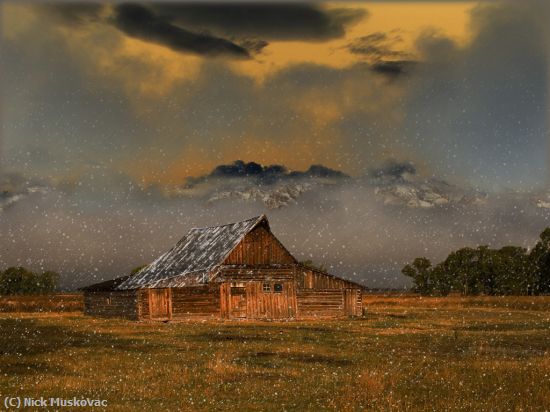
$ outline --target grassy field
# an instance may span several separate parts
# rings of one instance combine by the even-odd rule
[[[57,294],[39,295],[28,295],[6,296],[0,296],[0,312],[70,312],[83,310],[83,295],[79,293],[55,293]]]
[[[198,322],[157,324],[87,318],[78,312],[50,313],[0,313],[0,396],[90,397],[108,400],[108,410],[134,411],[139,410],[312,410],[510,411],[541,411],[550,409],[550,297],[470,298],[435,298],[366,296],[368,314],[365,319],[332,321],[275,323],[223,322]]]

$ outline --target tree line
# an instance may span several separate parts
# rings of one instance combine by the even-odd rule
[[[11,267],[3,271],[0,271],[0,295],[40,294],[49,293],[55,291],[58,285],[59,276],[56,272],[50,271],[46,271],[42,273],[35,273],[23,267]]]
[[[499,249],[491,249],[487,246],[480,246],[476,248],[467,247],[451,252],[445,260],[433,266],[428,258],[422,257],[417,258],[401,270],[404,275],[412,278],[415,292],[425,295],[446,295],[452,292],[468,295],[537,295],[550,293],[550,228],[546,228],[540,235],[540,239],[530,251],[525,248],[514,246],[506,246]]]

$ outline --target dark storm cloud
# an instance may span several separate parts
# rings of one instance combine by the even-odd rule
[[[321,41],[344,36],[347,26],[365,17],[367,13],[363,10],[345,8],[327,9],[322,6],[311,3],[220,3],[208,3],[167,3],[161,4],[151,3],[151,7],[159,13],[165,19],[187,27],[210,30],[224,35],[237,36],[250,36],[268,40],[298,40]]]
[[[391,58],[401,58],[408,54],[399,50],[394,50],[394,46],[402,40],[400,36],[398,35],[381,32],[376,32],[365,36],[360,37],[354,40],[347,45],[347,49],[352,53],[376,60]]]
[[[407,60],[408,61],[380,61],[373,64],[370,67],[371,70],[376,73],[389,76],[398,76],[407,73],[409,70],[411,68],[418,64],[419,62]]]
[[[303,172],[293,172],[289,175],[297,177],[308,177],[331,178],[337,178],[337,179],[350,177],[340,171],[329,168],[322,165],[311,165],[307,171]]]
[[[384,32],[376,32],[355,39],[346,46],[345,46],[350,52],[363,58],[369,63],[368,68],[375,73],[393,77],[403,74],[417,62],[413,61],[408,53],[395,49],[396,45],[402,41],[402,39],[398,32],[393,31],[388,33]]]
[[[288,174],[286,167],[279,165],[264,166],[255,162],[249,162],[247,163],[241,160],[237,160],[230,164],[216,166],[212,172],[207,177],[259,177],[274,176],[278,177]]]
[[[383,166],[379,168],[375,168],[370,171],[370,175],[377,178],[381,178],[388,177],[397,179],[402,178],[406,174],[412,175],[416,174],[416,168],[413,163],[409,162],[399,162],[391,160],[387,162]]]
[[[239,39],[234,41],[240,46],[247,50],[252,54],[256,54],[260,53],[263,49],[269,45],[267,41],[259,39],[251,38],[242,38],[244,39]]]
[[[216,166],[211,173],[207,175],[189,178],[188,184],[192,185],[208,181],[218,178],[222,179],[245,178],[252,178],[258,182],[266,184],[272,184],[286,180],[293,179],[323,178],[332,179],[345,179],[350,177],[342,172],[322,165],[312,165],[305,171],[290,171],[285,165],[264,165],[254,162],[245,162],[241,160],[237,160],[230,164],[224,164]]]
[[[105,6],[98,3],[94,3],[60,2],[56,3],[46,3],[38,4],[38,6],[47,13],[62,23],[70,25],[77,25],[92,21],[96,21],[100,19],[101,12]]]
[[[165,18],[157,14],[149,8],[135,4],[120,4],[115,6],[115,15],[112,23],[119,29],[130,36],[160,44],[177,51],[186,52],[209,56],[229,56],[239,58],[250,58],[250,53],[245,48],[225,39],[207,34],[192,32],[171,23]]]

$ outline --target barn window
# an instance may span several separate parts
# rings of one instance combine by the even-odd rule
[[[274,292],[277,293],[281,293],[283,290],[283,285],[279,283],[275,283],[274,286]]]
[[[112,303],[112,297],[110,296],[106,298],[106,303],[107,305],[111,305]]]
[[[263,283],[263,291],[264,293],[268,293],[271,292],[271,285],[268,283]]]

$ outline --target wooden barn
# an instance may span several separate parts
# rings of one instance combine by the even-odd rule
[[[171,249],[136,274],[89,286],[84,289],[85,314],[106,317],[122,317],[135,320],[179,320],[197,318],[249,319],[290,319],[331,318],[362,315],[362,285],[301,265],[272,233],[266,215],[247,220],[215,227],[194,228]]]

